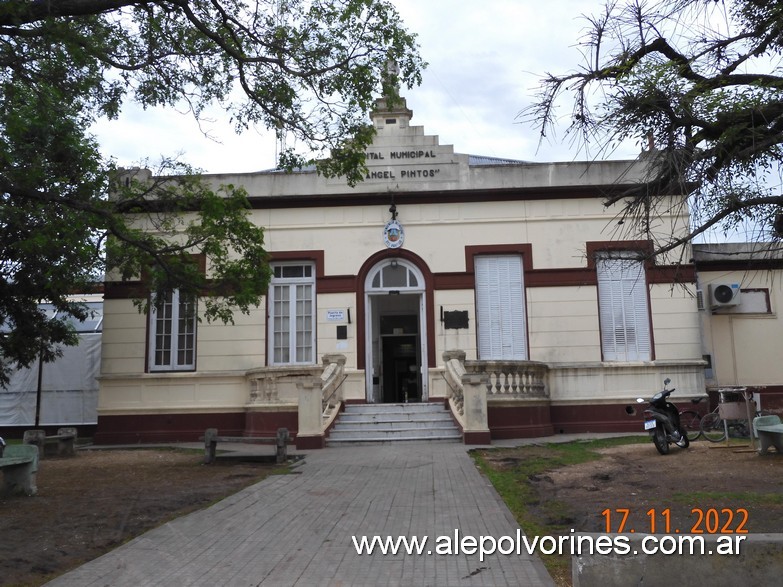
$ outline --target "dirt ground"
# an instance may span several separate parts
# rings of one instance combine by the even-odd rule
[[[780,489],[783,476],[783,456],[773,451],[763,457],[745,446],[728,448],[722,443],[714,444],[701,439],[683,450],[673,446],[667,456],[660,456],[651,441],[597,450],[603,456],[600,460],[554,469],[528,479],[535,490],[537,502],[528,509],[532,519],[552,535],[569,535],[570,531],[604,533],[630,532],[651,533],[772,533],[783,532],[783,494]],[[517,459],[545,459],[555,456],[555,451],[545,445],[499,451],[484,458],[495,468],[515,467]],[[572,585],[569,557],[561,557],[549,566],[556,585],[566,587]]]
[[[673,446],[667,456],[659,455],[651,442],[600,450],[604,459],[551,471],[536,480],[541,503],[541,517],[547,516],[546,511],[556,511],[562,524],[578,531],[601,532],[618,532],[625,509],[630,510],[623,531],[670,533],[718,533],[722,530],[727,533],[745,530],[751,533],[783,532],[783,500],[781,496],[781,480],[783,476],[783,457],[773,452],[764,456],[737,448],[724,448],[720,445],[698,440],[685,450]],[[545,507],[552,500],[568,505],[562,508]],[[748,510],[746,515],[740,509]]]
[[[44,459],[38,475],[38,496],[0,498],[0,585],[38,585],[174,517],[205,506],[259,480],[276,469],[267,463],[227,461],[211,466],[201,465],[202,453],[165,450],[112,450],[108,451],[81,451],[72,459]],[[699,521],[694,509],[704,512],[715,507],[721,525],[728,523],[735,532],[742,520],[741,507],[749,512],[744,528],[753,533],[783,531],[783,499],[756,496],[780,496],[783,457],[773,453],[765,457],[698,441],[685,451],[673,447],[669,456],[659,456],[651,442],[605,449],[601,460],[550,471],[535,478],[540,500],[536,509],[540,519],[579,531],[607,532],[607,515],[601,513],[609,509],[610,531],[617,532],[624,508],[630,511],[624,531],[650,532],[650,510],[654,509],[658,533],[664,530],[666,508],[671,531],[690,532],[695,524],[714,524],[714,520]],[[549,448],[532,446],[504,453],[503,467],[517,459],[545,455]]]
[[[203,451],[147,450],[80,450],[75,458],[48,458],[41,461],[37,479],[38,493],[35,497],[20,496],[0,498],[0,586],[40,585],[69,569],[73,568],[172,518],[206,506],[247,486],[284,469],[269,463],[227,460],[207,466],[202,464]]]

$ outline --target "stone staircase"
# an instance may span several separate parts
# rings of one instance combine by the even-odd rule
[[[441,403],[407,403],[403,404],[373,404],[347,405],[344,412],[340,414],[325,443],[330,446],[338,446],[348,444],[379,443],[405,441],[439,441],[460,442],[462,437],[450,414]]]

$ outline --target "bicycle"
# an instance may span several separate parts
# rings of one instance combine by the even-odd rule
[[[698,405],[703,401],[709,399],[705,396],[702,397],[691,399],[691,401],[697,409],[686,409],[679,412],[681,427],[685,430],[689,441],[696,441],[703,433],[701,427],[701,420],[703,416],[698,412]]]
[[[746,417],[730,418],[722,418],[720,412],[720,406],[729,403],[740,403],[738,402],[724,402],[723,393],[721,393],[721,399],[719,405],[712,411],[701,418],[700,425],[701,434],[709,441],[714,442],[720,442],[726,439],[727,430],[730,437],[741,438],[749,438],[751,433],[750,424]],[[767,415],[767,411],[754,409],[753,417]]]

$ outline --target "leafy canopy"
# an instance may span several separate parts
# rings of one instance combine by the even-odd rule
[[[749,221],[757,230],[754,240],[779,241],[783,232],[783,198],[781,188],[783,153],[783,3],[766,0],[632,0],[607,3],[602,14],[588,18],[589,26],[581,47],[585,61],[579,69],[560,75],[548,74],[542,79],[537,101],[519,115],[539,126],[543,138],[558,124],[557,108],[563,97],[573,104],[567,131],[585,150],[595,146],[603,157],[621,142],[630,140],[655,145],[648,154],[651,163],[648,182],[607,201],[607,205],[622,202],[622,218],[634,220],[627,225],[650,235],[656,214],[671,213],[669,195],[691,194],[681,205],[689,207],[692,224],[688,234],[670,234],[657,242],[657,253],[675,249],[713,227],[731,228]]]
[[[238,131],[258,124],[294,138],[308,153],[284,153],[284,162],[293,167],[312,157],[323,174],[345,176],[349,184],[361,179],[364,148],[373,138],[366,116],[379,92],[394,98],[399,84],[419,84],[422,64],[414,36],[405,29],[391,3],[383,0],[188,0],[143,1],[117,0],[8,0],[0,3],[0,319],[0,384],[7,382],[7,368],[15,362],[27,367],[40,354],[48,361],[56,357],[58,343],[74,344],[75,336],[66,323],[52,320],[37,311],[37,303],[47,300],[62,314],[85,318],[86,307],[69,301],[69,294],[86,291],[107,272],[131,280],[143,275],[151,292],[177,288],[192,294],[215,294],[205,300],[206,319],[230,320],[234,308],[244,311],[260,302],[269,280],[262,230],[249,221],[245,191],[232,186],[212,187],[184,164],[164,159],[155,179],[123,173],[102,156],[88,129],[99,117],[115,118],[127,99],[146,107],[184,105],[198,118],[210,104],[224,107]],[[390,59],[399,64],[399,74],[385,74]],[[206,257],[208,272],[193,262],[194,255]]]

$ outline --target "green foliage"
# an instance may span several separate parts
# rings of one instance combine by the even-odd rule
[[[578,71],[563,75],[550,75],[543,79],[537,102],[521,114],[541,127],[542,137],[555,126],[557,107],[562,96],[572,97],[574,106],[569,131],[586,149],[595,148],[602,155],[622,141],[634,141],[646,148],[650,142],[656,149],[648,151],[649,173],[646,184],[607,200],[607,205],[622,203],[621,215],[635,235],[653,238],[654,215],[672,213],[671,195],[687,195],[693,225],[689,234],[670,234],[656,244],[659,253],[675,249],[713,227],[729,228],[750,220],[758,229],[753,240],[779,241],[783,236],[773,223],[783,208],[780,179],[783,174],[783,41],[783,10],[780,3],[751,0],[664,0],[650,4],[633,0],[608,3],[602,15],[589,18],[588,32],[582,45],[586,64]]]
[[[318,160],[317,170],[329,176],[342,175],[351,185],[362,177],[364,148],[373,138],[365,119],[378,94],[394,96],[398,84],[419,84],[422,66],[414,36],[404,28],[393,5],[385,0],[202,0],[132,1],[74,0],[67,2],[8,1],[0,3],[0,233],[0,326],[0,385],[7,382],[7,369],[15,363],[26,367],[41,354],[46,361],[56,358],[59,344],[73,344],[76,338],[65,322],[51,321],[37,310],[38,302],[50,301],[60,313],[85,318],[85,308],[69,300],[69,294],[88,291],[107,272],[121,279],[143,279],[151,294],[175,288],[204,298],[202,315],[208,320],[230,321],[235,310],[247,312],[265,293],[269,279],[262,230],[251,223],[246,193],[237,187],[212,185],[184,165],[165,159],[155,177],[130,177],[103,158],[87,129],[100,117],[116,117],[127,99],[148,106],[183,106],[198,118],[207,106],[217,103],[227,111],[238,131],[257,124],[291,136],[306,151],[286,154],[282,163],[295,166]],[[399,74],[385,74],[389,59],[399,64]]]

